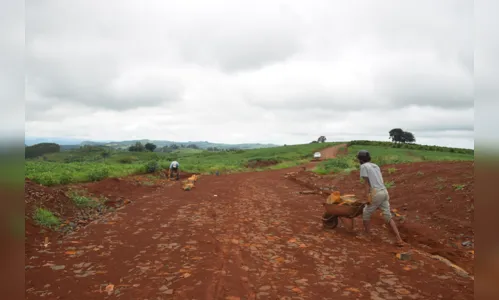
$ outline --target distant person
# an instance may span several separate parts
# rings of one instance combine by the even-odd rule
[[[403,246],[404,243],[400,236],[398,229],[394,221],[390,210],[389,195],[387,189],[384,184],[383,178],[379,166],[371,162],[371,158],[370,153],[366,150],[362,150],[358,152],[357,157],[360,163],[360,176],[367,183],[368,195],[368,202],[363,211],[363,222],[366,234],[370,235],[370,222],[372,214],[379,208],[382,212],[384,219],[390,226],[397,239],[396,246]]]
[[[177,180],[179,180],[179,163],[176,161],[172,161],[169,168],[169,178],[171,178],[173,174],[174,172]]]

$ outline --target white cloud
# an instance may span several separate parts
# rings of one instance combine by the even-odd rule
[[[420,142],[473,147],[474,110],[473,95],[473,1],[310,1],[150,1],[140,7],[136,1],[28,1],[26,5],[27,95],[26,134],[30,136],[55,136],[112,139],[150,138],[176,140],[208,140],[226,142],[255,142],[296,143],[307,142],[324,133],[331,138],[385,138],[393,126],[412,131]]]

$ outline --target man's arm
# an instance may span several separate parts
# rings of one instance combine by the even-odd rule
[[[371,187],[370,182],[368,177],[362,177],[363,181],[364,179],[364,183],[366,194],[366,198],[369,204],[372,200],[371,191]]]
[[[366,191],[366,195],[369,203],[371,202],[371,196],[370,189],[371,191],[371,186],[367,172],[366,166],[362,165],[360,167],[360,176],[361,178],[364,182]]]

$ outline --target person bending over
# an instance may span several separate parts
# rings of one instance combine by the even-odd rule
[[[177,161],[173,161],[170,165],[169,170],[169,178],[172,178],[172,175],[174,175],[176,176],[176,180],[179,180],[179,163]]]

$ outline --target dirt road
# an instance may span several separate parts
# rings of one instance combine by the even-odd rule
[[[303,166],[303,169],[307,170],[311,170],[315,168],[320,162],[325,160],[335,158],[338,154],[342,153],[346,153],[347,145],[348,144],[338,144],[338,145],[331,147],[326,148],[320,151],[321,155],[321,156],[320,160],[315,160],[308,163]]]
[[[290,170],[201,177],[193,191],[184,192],[178,183],[172,187],[164,186],[142,196],[133,202],[59,241],[53,241],[46,247],[40,245],[31,257],[26,257],[26,299],[196,299],[200,300],[219,299],[417,299],[473,299],[473,280],[459,275],[446,265],[414,252],[410,261],[399,260],[394,253],[401,250],[393,246],[389,232],[380,226],[372,229],[382,240],[368,241],[340,228],[331,231],[323,230],[320,220],[323,197],[318,195],[301,195],[302,187],[282,175]]]

